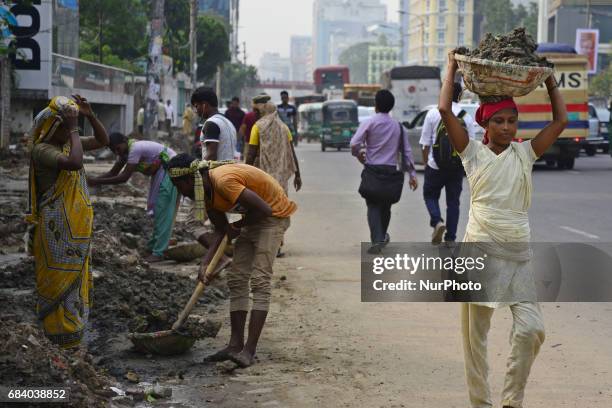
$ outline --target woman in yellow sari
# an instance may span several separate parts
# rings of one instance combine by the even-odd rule
[[[35,259],[37,302],[37,314],[48,338],[53,342],[66,348],[79,346],[83,337],[91,304],[90,292],[92,285],[92,277],[89,270],[90,248],[93,220],[93,209],[89,197],[83,164],[83,151],[96,149],[108,145],[108,137],[103,125],[99,122],[85,98],[75,95],[71,98],[61,96],[53,98],[48,106],[36,116],[30,135],[32,144],[29,185],[29,210],[25,220],[32,225],[30,232],[31,250]],[[95,136],[81,139],[78,126],[79,112],[88,119],[94,130]]]

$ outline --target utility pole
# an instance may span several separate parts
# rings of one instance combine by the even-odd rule
[[[163,33],[164,13],[164,0],[154,0],[154,4],[150,26],[150,35],[149,54],[147,66],[147,86],[146,103],[144,123],[144,133],[147,138],[151,138],[156,133],[154,127],[155,119],[158,114],[157,104],[161,94],[161,78],[163,62],[162,59]]]
[[[246,67],[247,63],[247,59],[246,46],[246,42],[243,42],[243,63]]]
[[[190,0],[190,32],[189,36],[190,48],[190,73],[192,85],[194,89],[197,87],[197,38],[196,32],[197,12],[197,0]]]
[[[547,19],[548,11],[548,0],[539,0],[538,5],[538,20],[537,39],[538,43],[543,43],[548,42],[548,17]]]

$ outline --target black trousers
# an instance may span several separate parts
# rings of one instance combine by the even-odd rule
[[[367,209],[367,218],[370,231],[371,240],[372,244],[384,242],[389,226],[391,215],[391,203],[372,202],[366,199]]]

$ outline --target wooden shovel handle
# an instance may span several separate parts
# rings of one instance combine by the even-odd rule
[[[198,283],[187,304],[180,314],[177,320],[173,325],[171,330],[176,330],[183,324],[184,320],[188,317],[196,303],[199,297],[205,288],[206,286],[203,282],[198,280]],[[222,257],[228,240],[226,235],[217,249],[213,258],[207,267],[206,272],[206,276],[212,277],[211,276],[215,269],[221,257]]]

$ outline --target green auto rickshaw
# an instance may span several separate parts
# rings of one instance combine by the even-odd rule
[[[306,138],[308,142],[315,140],[319,140],[321,132],[321,128],[323,119],[322,114],[322,103],[306,103],[300,105],[298,109],[298,133],[302,139]]]
[[[323,119],[321,131],[321,150],[325,151],[327,147],[335,147],[339,151],[344,147],[348,148],[352,137],[359,125],[358,118],[358,106],[356,102],[352,100],[333,100],[322,103],[322,113]]]

